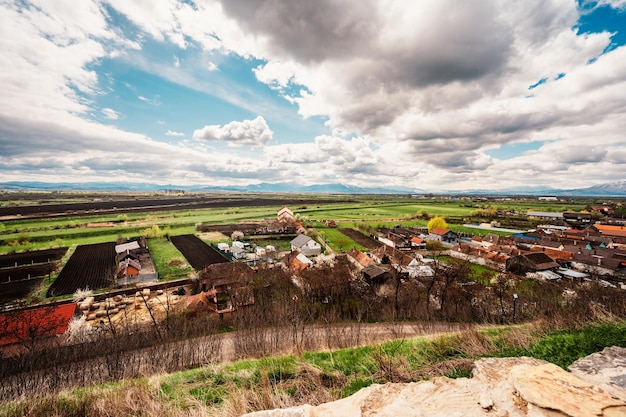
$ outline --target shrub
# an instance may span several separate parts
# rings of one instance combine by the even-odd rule
[[[427,226],[429,234],[433,229],[440,228],[447,228],[447,225],[446,220],[440,217],[433,217],[433,218],[429,220],[429,221]]]
[[[427,241],[426,244],[426,249],[432,251],[440,251],[445,249],[445,247],[441,241],[435,240],[431,240],[433,241]]]

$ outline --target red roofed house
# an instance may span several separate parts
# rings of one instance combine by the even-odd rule
[[[77,304],[72,303],[58,305],[42,306],[17,310],[7,311],[0,314],[0,348],[6,347],[10,345],[18,344],[33,347],[34,343],[43,339],[62,334],[66,332],[73,317],[80,314]]]
[[[360,270],[371,265],[375,263],[373,259],[368,256],[364,253],[355,248],[351,248],[347,253],[348,260]]]
[[[425,240],[418,237],[412,237],[410,241],[411,247],[417,249],[425,249],[426,247],[426,242]]]
[[[626,238],[626,226],[612,225],[596,224],[591,226],[603,235],[602,236],[618,237],[622,238]]]
[[[456,243],[458,236],[456,233],[446,228],[434,228],[430,233],[430,237],[435,239],[441,241],[449,243]]]

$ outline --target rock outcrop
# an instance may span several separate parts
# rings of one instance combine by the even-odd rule
[[[569,366],[569,370],[575,375],[579,377],[595,384],[604,389],[613,395],[625,401],[626,385],[626,348],[616,347],[608,347],[601,352],[593,354],[578,360]]]
[[[374,385],[363,389],[350,397],[317,406],[306,405],[287,409],[255,412],[245,417],[424,417],[581,417],[626,417],[626,389],[611,381],[623,381],[625,377],[623,371],[609,371],[596,372],[594,367],[583,361],[572,367],[573,372],[568,372],[555,365],[536,359],[524,358],[491,358],[481,359],[476,362],[472,378],[450,379],[442,376],[417,383]],[[590,363],[621,364],[626,360],[623,351],[610,351],[612,360],[600,356]],[[609,376],[599,381],[598,374]]]

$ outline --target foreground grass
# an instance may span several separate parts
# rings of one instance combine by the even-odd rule
[[[464,377],[470,375],[473,361],[482,356],[530,356],[549,361],[565,368],[577,359],[614,345],[626,347],[626,322],[594,324],[577,330],[546,332],[542,325],[469,330],[432,339],[422,338],[396,340],[376,345],[322,352],[310,352],[294,355],[239,361],[224,365],[214,365],[156,377],[136,379],[75,390],[71,392],[37,399],[25,399],[0,406],[0,416],[101,416],[124,415],[149,416],[236,416],[256,410],[291,406],[304,403],[317,404],[344,397],[374,383],[419,381],[433,376]]]

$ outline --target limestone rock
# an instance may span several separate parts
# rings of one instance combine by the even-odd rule
[[[262,411],[245,415],[249,417],[352,417],[559,417],[567,416],[572,417],[607,417],[626,416],[626,402],[593,383],[582,379],[552,364],[532,358],[488,358],[476,361],[472,378],[451,379],[442,377],[416,383],[375,385],[363,389],[350,397],[313,407],[308,405],[279,410]]]
[[[569,370],[575,375],[587,381],[598,385],[620,399],[626,401],[626,348],[614,347],[605,348],[602,352],[595,353],[579,360],[570,365]]]
[[[626,411],[626,402],[613,398],[608,392],[583,380],[553,364],[547,363],[536,367],[523,369],[516,367],[510,371],[513,378],[515,387],[525,401],[541,408],[557,410],[568,416],[579,417],[602,416],[605,408],[623,406]]]

